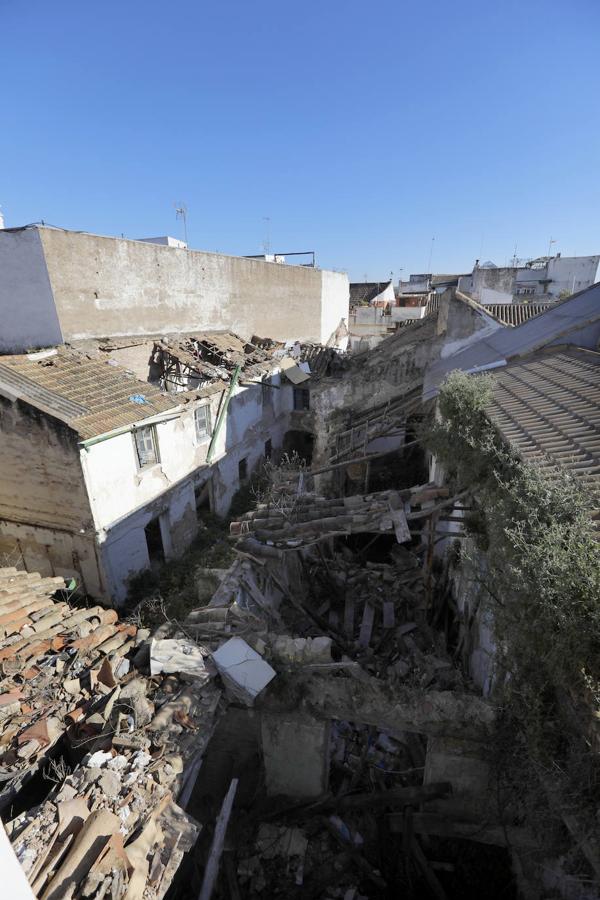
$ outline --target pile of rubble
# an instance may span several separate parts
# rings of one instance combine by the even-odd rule
[[[499,825],[489,787],[488,743],[495,718],[495,710],[473,692],[451,656],[433,598],[439,578],[431,566],[432,521],[451,499],[439,487],[423,485],[411,489],[332,501],[305,495],[284,524],[270,504],[241,519],[249,528],[232,527],[236,558],[207,604],[191,611],[184,622],[167,621],[153,634],[118,621],[114,610],[72,609],[66,597],[55,597],[61,579],[41,579],[11,570],[5,577],[5,645],[0,646],[5,702],[0,698],[6,788],[18,809],[5,828],[35,894],[47,900],[69,897],[159,900],[174,882],[181,897],[242,896],[374,900],[401,886],[417,895],[421,885],[436,897],[450,896],[459,860],[447,847],[447,840],[478,841],[496,853],[524,841],[515,821]],[[258,762],[250,770],[212,740],[233,710],[256,736]],[[32,780],[42,761],[55,785],[32,805],[18,799],[26,771]],[[338,505],[362,518],[340,533],[317,517]],[[369,558],[372,545],[384,540],[382,559]],[[213,785],[200,789],[198,783],[216,773]]]
[[[404,543],[420,532],[414,527],[443,507],[455,505],[456,498],[449,498],[447,489],[431,485],[425,485],[402,491],[390,490],[364,495],[357,495],[330,499],[308,493],[280,493],[268,502],[259,504],[230,525],[231,534],[235,536],[251,535],[254,539],[271,546],[296,548],[330,537],[352,534],[394,532],[399,543]],[[434,507],[433,501],[441,498],[442,502]],[[414,523],[412,532],[409,523]]]
[[[154,660],[150,655],[149,633],[119,621],[115,610],[71,608],[64,580],[5,569],[0,571],[0,603],[4,636],[0,647],[1,685],[0,699],[2,806],[24,805],[21,792],[28,782],[30,791],[48,795],[6,823],[6,831],[35,895],[57,899],[69,897],[163,897],[184,854],[194,844],[199,827],[173,800],[188,797],[218,709],[221,692],[197,658],[192,672],[175,660],[173,642],[157,642]],[[148,675],[134,671],[134,663],[141,667]]]

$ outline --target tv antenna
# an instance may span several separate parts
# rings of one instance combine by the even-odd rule
[[[184,202],[174,203],[176,216],[176,220],[182,219],[183,223],[184,239],[186,246],[188,245],[187,226],[187,207]]]
[[[435,239],[435,235],[431,239],[431,243],[430,248],[428,264],[428,273],[431,273],[431,267],[434,245]]]
[[[263,222],[265,223],[264,227],[263,246],[263,250],[266,257],[270,252],[270,248],[271,244],[270,239],[270,226],[271,220],[269,216],[263,216]]]
[[[551,255],[551,249],[553,244],[557,243],[557,239],[552,239],[554,238],[550,237],[548,249],[548,257],[552,256]]]

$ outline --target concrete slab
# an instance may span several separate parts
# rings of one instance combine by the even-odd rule
[[[261,730],[267,793],[271,796],[286,796],[300,798],[318,797],[327,790],[329,767],[330,723],[326,721],[318,721],[305,716],[286,714],[264,713],[261,724]]]
[[[232,692],[235,697],[248,705],[252,705],[255,698],[276,675],[275,671],[247,642],[240,638],[234,636],[220,647],[212,655],[213,660],[228,690]]]

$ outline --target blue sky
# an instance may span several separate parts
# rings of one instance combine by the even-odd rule
[[[476,256],[503,264],[516,250],[519,257],[546,253],[551,235],[564,256],[600,251],[600,5],[596,0],[404,1],[306,0],[301,5],[272,0],[179,0],[174,5],[147,0],[105,0],[101,3],[0,0],[2,87],[0,95],[0,200],[8,227],[38,220],[69,228],[134,237],[181,233],[173,202],[187,203],[190,246],[236,254],[260,253],[268,225],[272,251],[315,249],[320,266],[347,270],[353,280],[376,279],[427,270],[442,272],[469,271]]]

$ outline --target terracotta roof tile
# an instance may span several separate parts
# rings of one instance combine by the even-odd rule
[[[489,408],[489,413],[506,439],[528,460],[551,471],[554,466],[559,465],[566,468],[587,485],[596,487],[600,486],[600,354],[592,351],[558,348],[548,353],[538,353],[494,372],[496,384],[493,401]]]
[[[155,386],[137,379],[108,360],[92,359],[76,351],[60,347],[51,355],[32,354],[0,357],[0,386],[27,402],[61,420],[79,434],[82,439],[94,437],[120,427],[131,425],[148,417],[175,408],[179,402],[176,397],[162,392]]]

